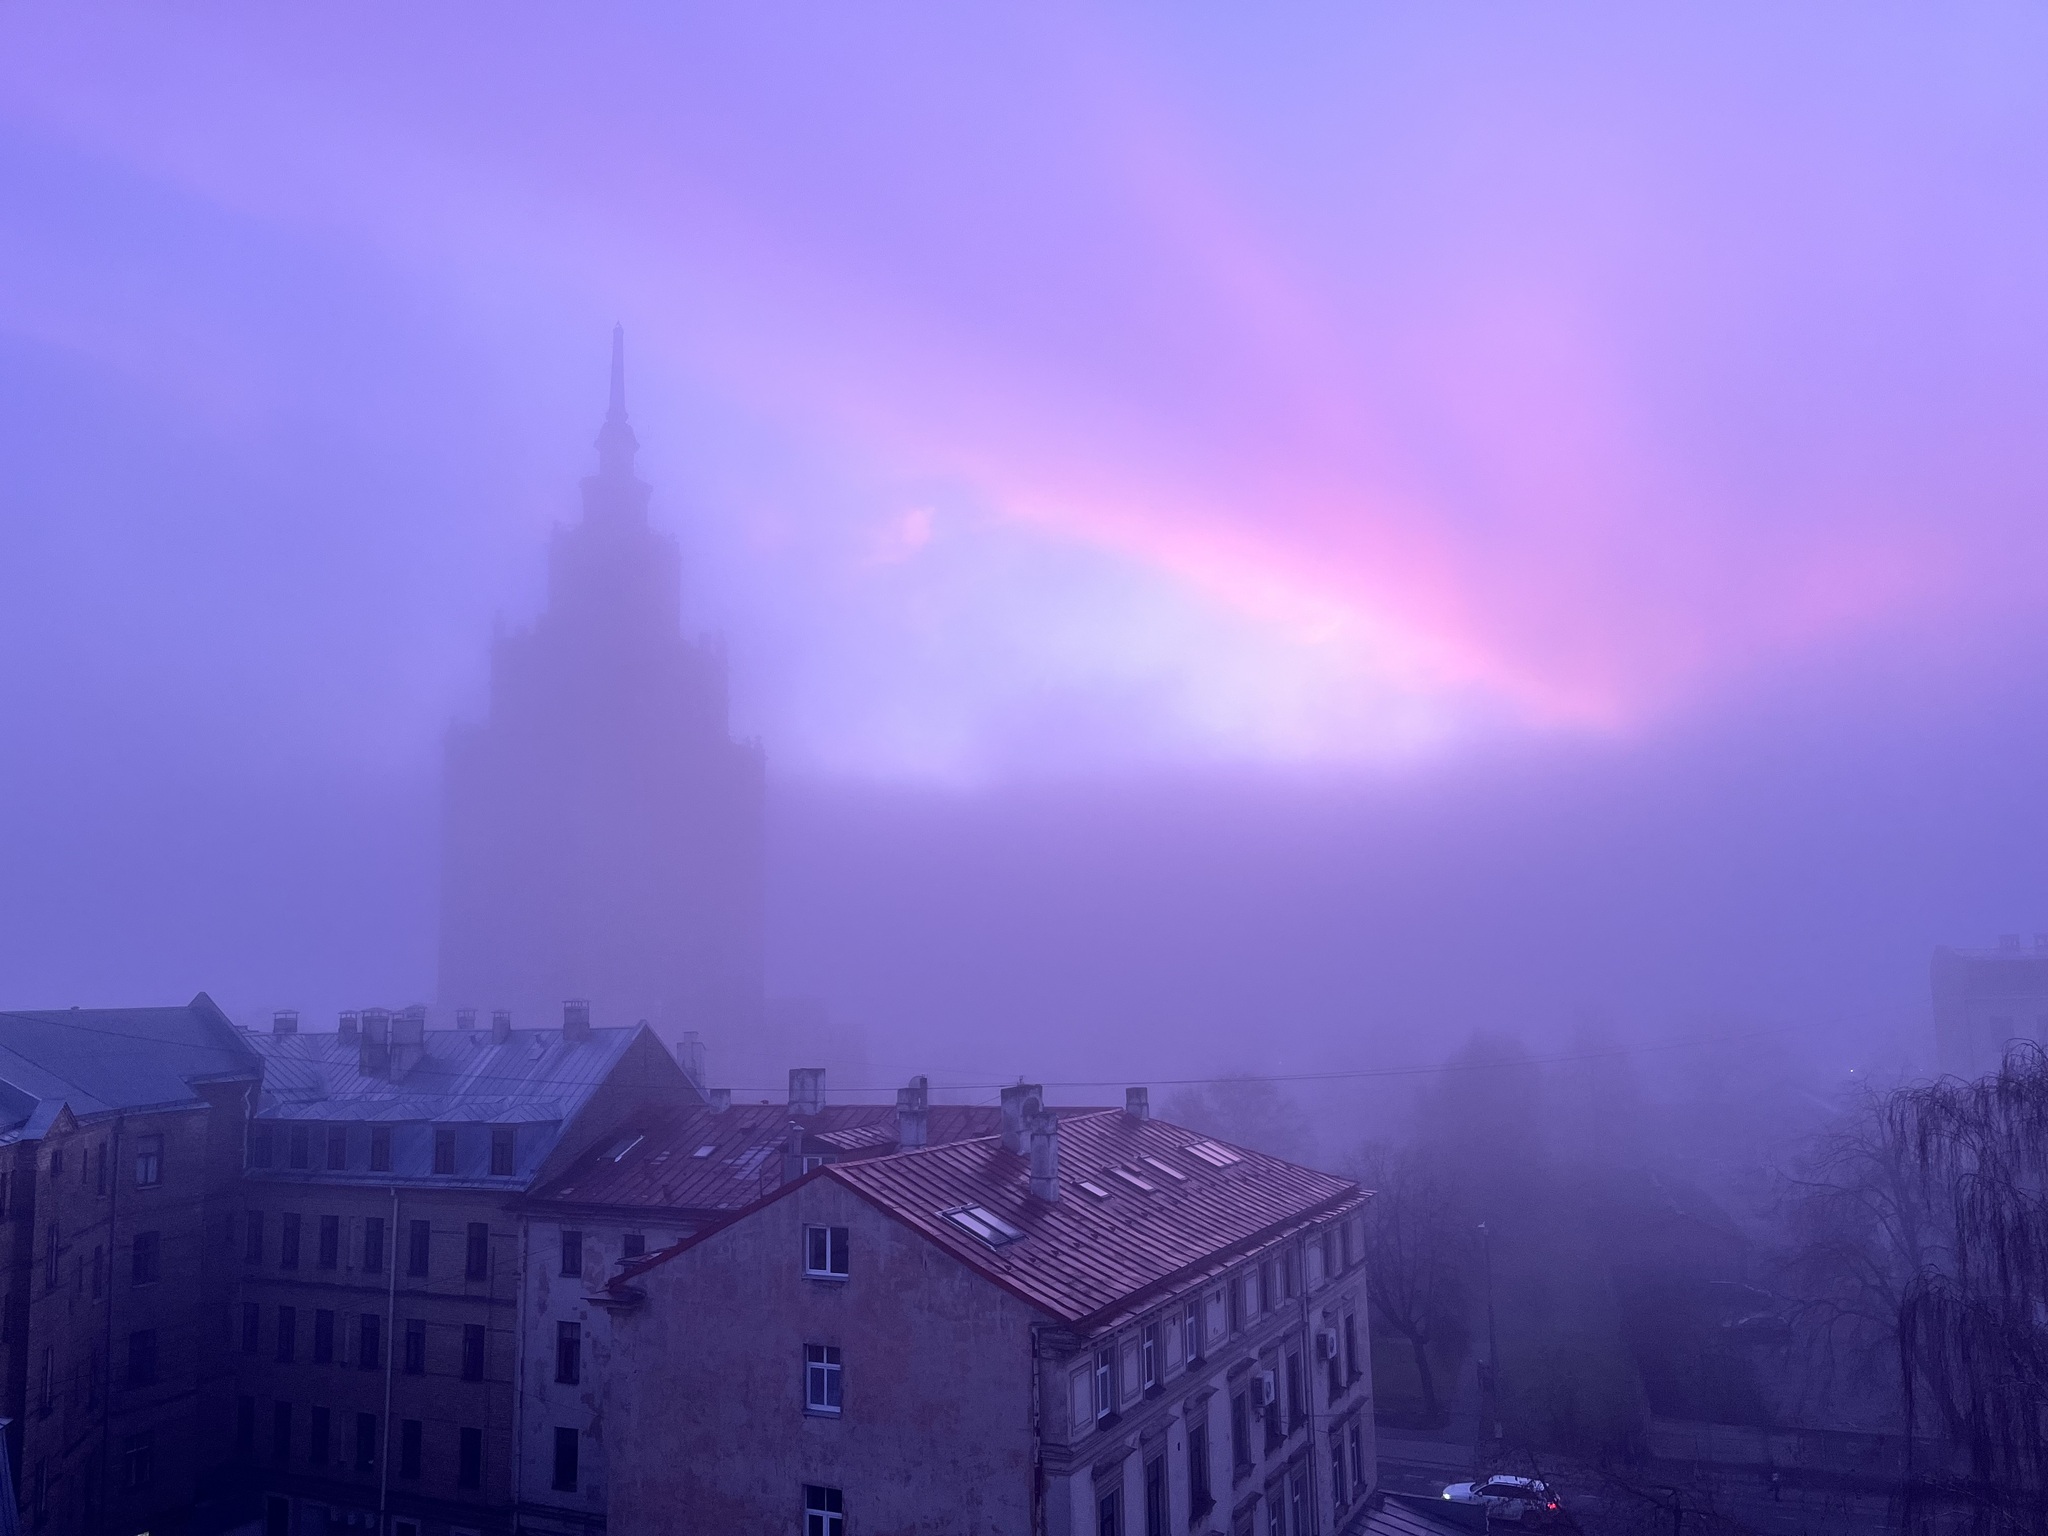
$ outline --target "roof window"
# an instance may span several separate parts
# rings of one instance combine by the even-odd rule
[[[1023,1231],[981,1206],[968,1206],[940,1213],[949,1221],[962,1230],[979,1238],[993,1248],[1018,1240],[1025,1236]]]
[[[1111,1191],[1102,1185],[1094,1181],[1086,1179],[1077,1180],[1080,1189],[1098,1199],[1105,1199],[1109,1198]]]
[[[606,1152],[605,1159],[615,1164],[621,1162],[645,1137],[640,1133],[634,1133],[622,1138]]]
[[[1241,1155],[1233,1149],[1213,1141],[1205,1140],[1186,1145],[1180,1150],[1214,1167],[1221,1168],[1243,1161]]]
[[[1144,1156],[1141,1160],[1152,1168],[1176,1181],[1186,1182],[1187,1176],[1159,1159],[1149,1156]]]
[[[1121,1167],[1109,1169],[1110,1175],[1130,1185],[1134,1188],[1146,1192],[1156,1192],[1157,1187],[1134,1170]]]
[[[711,1157],[716,1149],[714,1144],[705,1144],[700,1146],[691,1154],[694,1159],[703,1159]]]

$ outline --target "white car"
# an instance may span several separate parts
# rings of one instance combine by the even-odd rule
[[[1442,1498],[1454,1503],[1485,1506],[1489,1520],[1536,1523],[1554,1520],[1562,1514],[1561,1505],[1554,1491],[1540,1480],[1523,1477],[1495,1475],[1482,1481],[1451,1484],[1443,1490]]]

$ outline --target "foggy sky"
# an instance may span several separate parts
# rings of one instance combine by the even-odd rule
[[[738,722],[766,742],[771,778],[771,986],[821,997],[870,1035],[872,1069],[1131,1074],[1435,1059],[1476,1027],[1557,1039],[1588,1018],[1663,1039],[1773,1026],[1830,1055],[1896,1055],[1923,1025],[1928,947],[2048,926],[2042,887],[2043,409],[2048,393],[2041,16],[1719,8],[1687,17],[1579,7],[1524,13],[893,11],[194,6],[117,15],[10,6],[0,18],[0,992],[10,1007],[158,1002],[207,988],[232,1011],[400,1002],[432,994],[435,771],[446,722],[480,710],[490,632],[535,612],[549,526],[570,517],[600,413],[608,329],[623,320],[653,516],[682,540],[691,620],[728,636]]]

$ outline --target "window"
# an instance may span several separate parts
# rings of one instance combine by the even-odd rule
[[[295,1269],[299,1266],[300,1250],[300,1217],[298,1213],[285,1213],[281,1218],[280,1241],[280,1268]]]
[[[493,1176],[512,1176],[515,1170],[515,1143],[514,1128],[510,1126],[495,1126],[491,1132],[491,1154],[490,1171]]]
[[[59,1265],[60,1261],[59,1244],[60,1231],[57,1223],[51,1222],[48,1227],[45,1260],[45,1275],[46,1291],[54,1291],[59,1283]]]
[[[1249,1280],[1248,1274],[1231,1278],[1227,1286],[1229,1332],[1234,1334],[1242,1331],[1245,1325],[1245,1315],[1244,1292]]]
[[[433,1172],[438,1175],[453,1175],[456,1170],[456,1135],[453,1127],[436,1127],[434,1133],[433,1156]]]
[[[137,1285],[157,1282],[160,1277],[160,1233],[153,1231],[136,1233],[131,1251],[131,1280]],[[99,1290],[99,1266],[96,1249],[94,1284],[95,1295]]]
[[[1231,1427],[1233,1467],[1240,1476],[1252,1466],[1252,1455],[1249,1428],[1249,1403],[1245,1392],[1239,1392],[1231,1398]]]
[[[1349,1382],[1356,1382],[1361,1375],[1357,1339],[1355,1315],[1347,1313],[1343,1320],[1343,1340],[1348,1378]]]
[[[805,1274],[810,1277],[843,1279],[849,1275],[849,1241],[850,1229],[843,1226],[808,1225],[805,1229]]]
[[[426,1325],[423,1319],[408,1319],[405,1326],[403,1369],[406,1374],[419,1375],[425,1373],[426,1335]]]
[[[1190,1524],[1200,1518],[1213,1504],[1210,1481],[1207,1422],[1196,1422],[1189,1427],[1187,1441],[1187,1470],[1190,1501]]]
[[[1341,1508],[1347,1501],[1344,1446],[1341,1434],[1333,1432],[1330,1438],[1330,1456],[1332,1504],[1333,1509]]]
[[[328,1309],[320,1309],[315,1312],[313,1348],[313,1361],[318,1364],[330,1364],[334,1358],[335,1336],[335,1311]]]
[[[347,1169],[347,1128],[341,1124],[328,1127],[326,1138],[326,1168],[330,1171],[339,1171]]]
[[[581,1231],[563,1230],[560,1239],[560,1271],[563,1276],[581,1276],[583,1272],[582,1261],[583,1235]]]
[[[296,1307],[279,1305],[277,1319],[276,1358],[279,1363],[292,1363],[295,1357],[296,1339]]]
[[[804,1536],[844,1536],[843,1493],[839,1488],[814,1485],[804,1485]]]
[[[249,1126],[247,1149],[247,1163],[253,1169],[267,1169],[273,1166],[275,1153],[274,1144],[274,1129],[270,1124],[254,1123]]]
[[[421,1474],[423,1429],[422,1421],[415,1419],[406,1419],[401,1421],[401,1434],[399,1474],[402,1478],[417,1479]]]
[[[104,1196],[108,1194],[109,1179],[108,1174],[108,1144],[103,1140],[99,1143],[95,1172],[95,1196]]]
[[[273,1415],[272,1458],[277,1462],[284,1463],[290,1460],[293,1427],[293,1407],[289,1402],[279,1401],[274,1404]]]
[[[161,1178],[164,1138],[160,1135],[144,1135],[138,1137],[136,1142],[135,1181],[138,1186],[153,1186],[160,1183]]]
[[[465,1324],[463,1329],[462,1378],[468,1381],[482,1381],[485,1374],[485,1327],[479,1324]]]
[[[842,1408],[842,1364],[840,1347],[812,1344],[805,1347],[805,1406],[808,1413],[837,1416]]]
[[[1117,1405],[1115,1349],[1111,1347],[1098,1350],[1095,1360],[1094,1385],[1094,1405],[1098,1424],[1112,1416]]]
[[[458,1486],[464,1489],[479,1489],[481,1485],[483,1434],[481,1428],[465,1427],[459,1431]]]
[[[46,1346],[43,1353],[39,1378],[38,1401],[40,1411],[47,1416],[54,1409],[55,1372],[54,1346]]]
[[[365,1219],[364,1232],[363,1267],[365,1272],[375,1274],[382,1273],[385,1261],[386,1219],[381,1216],[370,1216]]]
[[[1166,1536],[1167,1528],[1165,1479],[1163,1458],[1155,1456],[1146,1462],[1144,1469],[1144,1504],[1145,1536]]]
[[[318,1268],[328,1270],[338,1269],[339,1255],[340,1217],[333,1215],[319,1216],[317,1259]]]
[[[126,1487],[132,1491],[147,1488],[153,1479],[154,1467],[153,1431],[144,1431],[123,1436],[123,1479]]]
[[[408,1275],[416,1277],[428,1276],[430,1269],[431,1221],[423,1219],[412,1219],[408,1227]]]
[[[259,1210],[251,1210],[246,1217],[245,1240],[245,1262],[252,1264],[261,1263],[263,1257],[264,1237],[264,1213]]]
[[[309,1410],[308,1457],[310,1464],[323,1467],[329,1461],[331,1425],[330,1411],[327,1407],[317,1406]]]
[[[999,1247],[1023,1238],[1023,1231],[982,1206],[968,1206],[942,1213],[946,1219],[960,1229],[980,1239],[992,1247]]]
[[[1285,1525],[1285,1511],[1281,1488],[1277,1486],[1269,1492],[1266,1502],[1268,1536],[1286,1536]]]
[[[260,1348],[260,1323],[261,1309],[259,1303],[245,1301],[242,1305],[241,1326],[241,1351],[246,1354],[256,1354]]]
[[[1122,1493],[1121,1488],[1112,1488],[1098,1498],[1097,1536],[1123,1536]]]
[[[1290,1352],[1286,1359],[1286,1388],[1287,1392],[1288,1432],[1292,1433],[1303,1421],[1306,1411],[1301,1355],[1297,1352]]]
[[[1143,1329],[1140,1348],[1140,1379],[1143,1389],[1149,1391],[1159,1384],[1159,1325],[1153,1322]]]
[[[576,1492],[578,1484],[579,1443],[577,1431],[572,1428],[557,1427],[554,1432],[554,1445],[552,1487],[557,1491]]]
[[[287,1167],[293,1170],[306,1170],[310,1164],[310,1128],[305,1125],[293,1125],[287,1131]]]
[[[627,1233],[622,1235],[621,1252],[622,1260],[630,1260],[642,1257],[646,1251],[646,1242],[644,1234],[636,1233]]]
[[[359,1335],[357,1357],[357,1366],[364,1371],[377,1369],[381,1364],[381,1315],[374,1313],[359,1314]]]
[[[556,1382],[564,1384],[576,1384],[580,1382],[581,1349],[581,1330],[579,1322],[565,1321],[557,1324],[555,1375]]]
[[[1310,1529],[1308,1517],[1308,1475],[1305,1467],[1299,1467],[1291,1474],[1288,1485],[1289,1525],[1292,1530],[1305,1536]]]
[[[376,1462],[377,1418],[375,1414],[359,1412],[355,1417],[355,1469],[360,1472],[368,1472],[374,1469]]]
[[[1349,1463],[1350,1481],[1354,1490],[1361,1493],[1365,1490],[1368,1480],[1363,1451],[1361,1423],[1354,1421],[1348,1429]]]
[[[370,1133],[370,1169],[374,1172],[389,1172],[392,1166],[391,1157],[391,1132],[389,1126],[372,1126]]]
[[[473,1281],[489,1279],[489,1259],[488,1226],[483,1223],[468,1223],[467,1229],[466,1278]]]
[[[1184,1356],[1191,1365],[1201,1360],[1203,1342],[1199,1300],[1187,1302],[1184,1309],[1182,1320]]]
[[[155,1329],[140,1329],[130,1333],[128,1343],[128,1384],[133,1385],[152,1385],[157,1380],[157,1334]]]
[[[105,1271],[104,1252],[102,1246],[96,1245],[93,1252],[91,1293],[94,1299],[101,1298],[105,1285]]]
[[[1278,1304],[1279,1293],[1276,1278],[1276,1264],[1269,1260],[1261,1265],[1258,1272],[1258,1302],[1250,1310],[1254,1312],[1274,1310]]]
[[[265,1508],[264,1536],[292,1536],[291,1521],[291,1504],[289,1498],[279,1495],[265,1495]]]
[[[236,1450],[244,1454],[253,1454],[255,1445],[256,1423],[256,1404],[253,1396],[243,1395],[237,1398],[236,1425]]]

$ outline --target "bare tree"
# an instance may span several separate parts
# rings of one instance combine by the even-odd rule
[[[1468,1326],[1471,1304],[1469,1283],[1474,1231],[1455,1186],[1437,1171],[1433,1162],[1414,1151],[1374,1144],[1364,1148],[1357,1161],[1357,1178],[1375,1195],[1366,1207],[1365,1239],[1369,1298],[1376,1321],[1409,1342],[1428,1423],[1441,1423],[1443,1411],[1430,1358],[1431,1347],[1463,1340]]]

